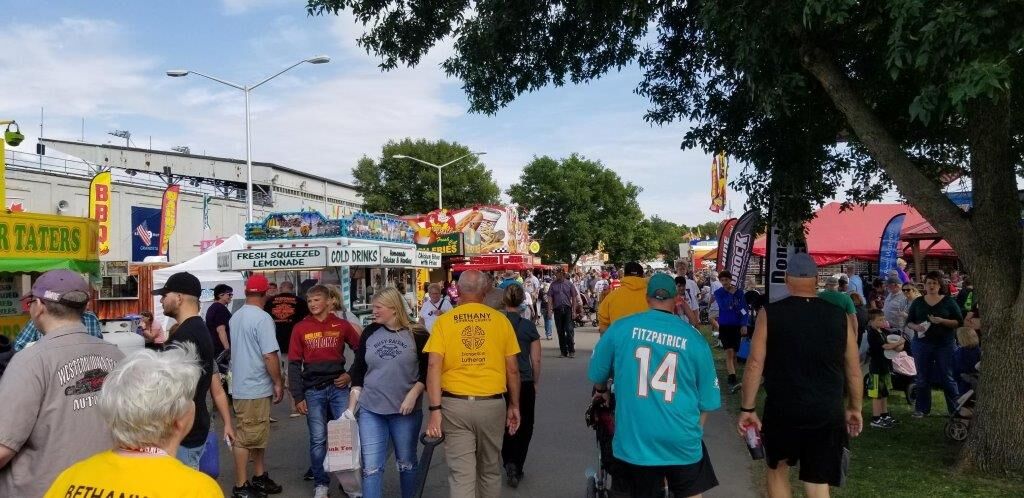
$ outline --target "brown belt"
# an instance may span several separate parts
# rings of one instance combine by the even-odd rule
[[[486,400],[503,399],[504,394],[496,394],[492,395],[476,396],[462,395],[451,393],[446,391],[442,391],[442,397],[445,397],[459,399],[472,401],[481,400]]]

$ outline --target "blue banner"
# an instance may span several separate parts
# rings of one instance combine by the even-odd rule
[[[131,224],[132,262],[142,262],[146,257],[159,255],[159,232],[161,224],[161,209],[154,208],[131,206]]]
[[[879,253],[879,275],[884,280],[888,275],[890,271],[896,271],[899,254],[900,237],[906,214],[902,212],[890,219],[882,233],[881,237]]]

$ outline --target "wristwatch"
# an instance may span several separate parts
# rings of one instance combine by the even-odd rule
[[[443,407],[440,405],[432,405],[428,406],[428,408],[429,411],[436,411],[441,409]]]
[[[756,410],[756,408],[745,408],[741,407],[740,410],[741,412],[746,413],[754,413]]]

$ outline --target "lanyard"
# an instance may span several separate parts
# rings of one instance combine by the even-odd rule
[[[122,448],[118,449],[119,453],[130,456],[169,456],[167,452],[160,448],[152,446],[137,448]]]

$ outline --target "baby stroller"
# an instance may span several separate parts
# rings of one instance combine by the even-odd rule
[[[585,417],[587,426],[595,430],[599,453],[599,468],[596,472],[591,469],[587,469],[587,479],[586,498],[606,498],[610,496],[613,467],[615,462],[612,451],[612,442],[615,428],[614,413],[614,396],[612,394],[610,403],[606,403],[601,399],[594,399],[586,411]]]
[[[950,440],[961,442],[966,440],[971,420],[973,417],[973,410],[976,400],[976,391],[979,377],[977,373],[963,373],[960,377],[971,387],[957,399],[954,411],[950,416],[945,427],[945,434]]]
[[[574,317],[574,324],[578,327],[585,327],[588,323],[592,326],[596,327],[598,325],[596,303],[597,302],[596,298],[587,293],[580,294],[582,302],[582,313]]]

